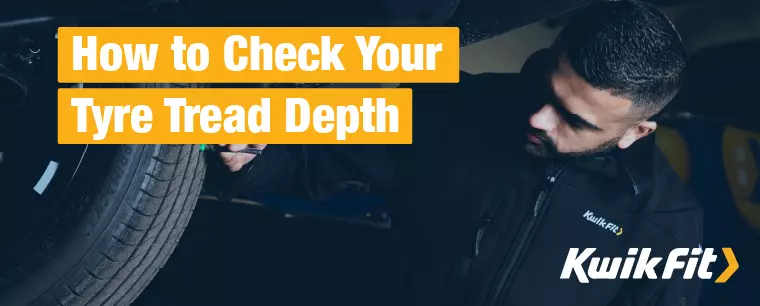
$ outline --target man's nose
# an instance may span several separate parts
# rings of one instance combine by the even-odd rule
[[[530,120],[530,124],[533,128],[545,131],[548,133],[556,129],[556,115],[554,109],[548,104],[543,106],[540,110],[531,116]]]

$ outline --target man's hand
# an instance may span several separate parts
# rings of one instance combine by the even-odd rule
[[[232,152],[221,152],[220,156],[222,160],[228,167],[230,171],[234,172],[238,171],[245,165],[253,160],[256,156],[255,154],[239,153],[236,152],[242,150],[248,146],[256,149],[263,150],[266,146],[266,144],[260,144],[256,145],[250,144],[229,144],[228,149]],[[220,144],[220,146],[228,146],[225,144]]]

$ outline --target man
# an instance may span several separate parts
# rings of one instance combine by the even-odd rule
[[[660,279],[664,261],[655,267],[658,279],[618,279],[618,268],[604,266],[592,270],[611,271],[611,279],[588,278],[589,257],[576,271],[572,257],[565,267],[571,248],[580,248],[578,255],[588,248],[596,248],[592,257],[632,257],[642,255],[642,248],[651,248],[651,256],[666,257],[673,248],[699,248],[702,236],[702,210],[653,143],[657,123],[651,119],[665,107],[679,91],[685,70],[686,54],[677,32],[663,14],[646,4],[626,0],[594,3],[568,23],[550,49],[543,51],[545,58],[520,75],[483,75],[462,77],[459,92],[415,91],[415,104],[425,103],[425,96],[452,97],[447,107],[455,110],[450,117],[436,120],[450,125],[447,133],[441,128],[415,129],[415,143],[409,163],[399,168],[415,166],[417,170],[402,186],[410,186],[399,199],[406,218],[393,221],[407,242],[402,248],[406,255],[405,300],[414,305],[697,305],[701,280],[684,280],[678,271],[668,280]],[[426,112],[415,110],[416,117]],[[559,278],[566,272],[569,279]]]
[[[612,269],[612,279],[593,279],[588,272],[590,257],[578,269],[570,248],[594,249],[593,257],[630,257],[646,254],[641,248],[652,248],[649,257],[666,257],[673,248],[699,248],[702,235],[702,210],[654,144],[653,133],[658,126],[653,119],[679,92],[687,58],[678,34],[666,17],[648,4],[630,1],[610,1],[593,4],[567,24],[540,64],[520,75],[464,75],[456,88],[449,85],[423,85],[415,87],[415,145],[394,147],[398,172],[395,178],[393,227],[402,243],[399,248],[406,272],[402,276],[401,305],[664,305],[697,305],[701,281],[697,279],[685,280],[677,270],[671,279],[660,279],[664,262],[654,267],[658,279],[618,279],[617,268]],[[591,270],[610,271],[604,264]],[[568,279],[559,278],[567,272]]]

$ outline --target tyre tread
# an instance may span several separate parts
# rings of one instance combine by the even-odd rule
[[[80,263],[73,276],[70,273],[34,304],[49,305],[43,301],[55,302],[52,305],[75,306],[128,305],[136,299],[163,266],[175,248],[190,219],[200,192],[205,172],[205,165],[200,148],[196,145],[156,145],[147,160],[148,164],[147,169],[131,180],[136,184],[137,191],[132,201],[125,198],[107,229],[106,233],[110,233],[109,243],[98,241]]]

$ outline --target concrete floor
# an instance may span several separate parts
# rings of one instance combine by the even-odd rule
[[[335,222],[294,218],[288,219],[257,207],[201,201],[175,253],[144,293],[133,305],[137,306],[250,305],[275,306],[300,305],[358,305],[367,306],[388,304],[387,290],[392,278],[388,231]]]

